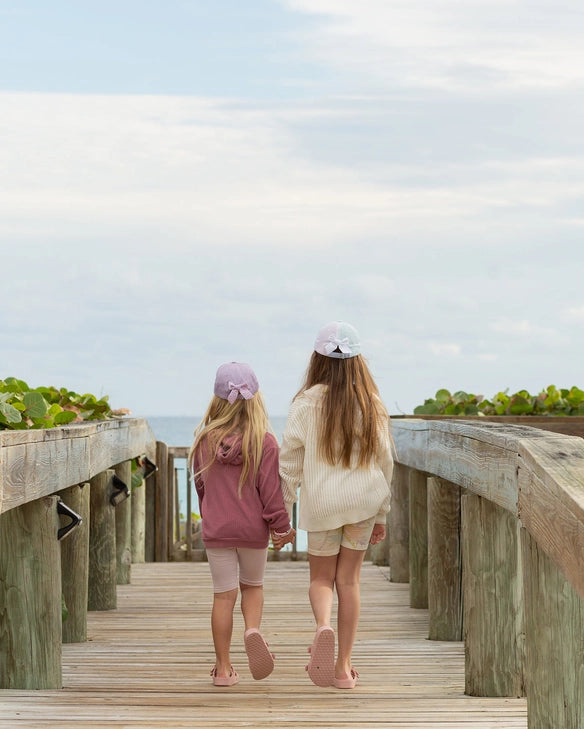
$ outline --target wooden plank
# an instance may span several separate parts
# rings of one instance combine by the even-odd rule
[[[580,729],[584,726],[584,675],[583,666],[584,644],[584,603],[552,562],[524,528],[521,535],[524,562],[525,614],[527,642],[526,661],[526,673],[528,689],[528,708],[531,729],[542,729],[546,727]]]
[[[389,515],[389,560],[391,581],[399,583],[409,583],[409,479],[410,469],[396,462],[394,469],[392,482],[391,509]]]
[[[399,464],[420,469],[459,485],[520,517],[522,523],[570,581],[580,596],[584,598],[584,571],[580,568],[584,561],[584,442],[582,438],[555,433],[520,425],[485,422],[475,422],[463,420],[397,420],[392,423]]]
[[[232,660],[241,677],[238,685],[226,689],[213,687],[208,673],[214,661],[210,626],[211,582],[207,563],[148,563],[133,566],[131,585],[118,585],[118,607],[114,611],[89,614],[88,643],[63,645],[63,691],[0,691],[0,729],[168,729],[231,729],[250,726],[255,729],[332,727],[378,729],[527,729],[526,699],[475,698],[464,695],[464,648],[461,642],[427,641],[428,611],[409,609],[409,586],[390,582],[388,569],[367,564],[363,566],[361,619],[352,661],[362,677],[356,689],[348,691],[313,686],[304,670],[314,627],[307,595],[308,571],[307,562],[271,562],[267,565],[263,630],[277,659],[274,673],[262,682],[251,679],[243,647],[243,622],[238,607],[235,611]]]
[[[409,473],[409,565],[410,585],[410,607],[415,608],[428,608],[428,520],[427,497],[427,474],[413,469]]]
[[[399,421],[392,426],[399,462],[452,482],[492,501],[513,513],[517,513],[517,442],[520,434],[513,440],[504,426],[491,424],[493,428],[487,423],[479,427],[462,421],[442,421],[436,422],[416,421]],[[420,438],[420,431],[428,430],[424,438]]]
[[[146,420],[136,418],[120,421],[102,421],[37,431],[4,431],[0,433],[0,497],[0,513],[90,479],[99,473],[119,463],[145,453],[152,454],[155,438]]]
[[[466,662],[466,693],[475,696],[522,696],[524,691],[524,640],[522,577],[518,538],[518,522],[509,512],[475,494],[465,492],[461,499],[462,550],[463,564],[463,628]]]
[[[58,496],[49,496],[0,515],[0,686],[4,688],[30,689],[61,688],[61,643],[62,639],[61,600],[61,553],[57,536],[59,525],[57,510]]]
[[[431,476],[428,480],[428,582],[429,640],[462,640],[462,596],[461,592],[462,576],[461,532],[461,490],[459,486]]]

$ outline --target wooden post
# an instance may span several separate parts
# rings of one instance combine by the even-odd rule
[[[61,552],[57,536],[59,521],[57,510],[58,496],[47,496],[7,511],[0,516],[0,689],[62,689],[62,672],[61,668],[62,646]]]
[[[114,474],[114,470],[107,470],[91,479],[90,506],[90,538],[89,561],[88,609],[97,611],[115,609],[117,604],[116,584],[117,580],[115,532],[115,507],[110,504],[110,498],[112,491],[111,480]]]
[[[60,492],[61,500],[82,518],[82,523],[63,539],[61,547],[62,590],[67,610],[67,617],[63,624],[63,643],[83,642],[87,640],[88,579],[89,563],[90,501],[90,483],[84,483],[67,488]]]
[[[177,476],[175,465],[175,457],[169,453],[168,457],[167,468],[166,499],[166,506],[165,506],[167,526],[166,531],[165,561],[169,560],[174,551],[174,487]]]
[[[389,515],[389,551],[390,581],[397,583],[409,583],[409,475],[410,469],[395,462],[392,482],[391,509]]]
[[[186,559],[190,561],[192,560],[193,550],[193,540],[192,536],[193,532],[192,505],[192,497],[193,481],[192,474],[187,464],[187,477],[186,500],[185,536],[187,550],[187,555]]]
[[[427,499],[427,475],[423,472],[412,469],[410,473],[409,483],[410,507],[409,549],[410,555],[410,607],[415,608],[428,608],[428,522]]]
[[[145,525],[146,503],[146,478],[139,487],[132,489],[130,498],[131,516],[131,554],[133,563],[145,563]]]
[[[168,541],[168,502],[167,495],[168,473],[168,464],[169,460],[168,451],[168,446],[162,442],[157,442],[157,449],[156,462],[159,468],[154,475],[156,479],[155,506],[155,530],[154,534],[155,562],[164,562],[168,561],[167,547]]]
[[[174,489],[174,500],[173,504],[174,508],[174,527],[175,539],[176,543],[181,544],[181,531],[180,508],[179,479],[175,468]]]
[[[131,545],[132,537],[131,514],[131,494],[130,497],[118,503],[115,507],[116,560],[116,578],[117,584],[130,584],[131,580],[131,568],[132,558]],[[125,483],[129,490],[131,490],[131,461],[125,461],[115,466],[115,473],[121,481]]]
[[[157,462],[158,470],[145,480],[144,484],[145,494],[145,533],[144,537],[145,549],[145,563],[154,562],[156,556],[155,543],[157,527],[156,520],[156,492],[158,487],[159,477],[159,473],[163,465]]]
[[[526,651],[526,671],[528,722],[529,729],[584,729],[584,602],[574,590],[554,564],[525,529],[521,529],[521,536],[524,564]]]
[[[167,540],[167,514],[166,493],[168,448],[165,443],[157,441],[156,448],[156,458],[157,470],[146,481],[145,552],[145,562],[167,561],[164,557]]]
[[[428,479],[428,595],[429,617],[429,640],[458,641],[462,640],[462,605],[461,592],[462,566],[460,540],[460,487],[442,479],[434,477]]]
[[[484,498],[471,493],[464,493],[461,498],[463,573],[463,631],[465,643],[465,693],[474,696],[508,696],[518,697],[524,695],[523,676],[524,643],[523,628],[523,595],[517,517]]]

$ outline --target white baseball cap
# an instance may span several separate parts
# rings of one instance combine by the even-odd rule
[[[324,326],[318,333],[314,346],[314,350],[318,353],[325,356],[342,359],[349,358],[359,355],[361,351],[361,345],[359,340],[359,336],[355,328],[347,322],[335,321]]]

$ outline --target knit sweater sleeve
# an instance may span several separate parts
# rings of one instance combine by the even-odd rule
[[[393,456],[393,443],[390,431],[390,422],[389,417],[383,422],[383,426],[381,431],[377,461],[383,473],[388,486],[388,493],[382,504],[376,517],[375,522],[385,524],[387,515],[390,510],[391,494],[391,485],[394,461]]]
[[[293,504],[298,500],[298,490],[302,477],[304,461],[306,436],[305,405],[301,397],[292,403],[283,434],[280,452],[280,475],[284,500],[289,515],[292,515]]]
[[[270,528],[280,533],[285,533],[291,528],[289,516],[283,498],[279,473],[279,452],[277,440],[270,434],[266,434],[262,459],[257,478],[257,486],[263,507],[263,518]]]

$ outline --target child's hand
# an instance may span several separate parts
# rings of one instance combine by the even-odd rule
[[[372,534],[370,540],[370,544],[374,545],[379,543],[385,539],[386,533],[385,525],[376,523],[373,528]]]
[[[279,551],[285,544],[294,542],[296,533],[295,529],[291,528],[291,529],[287,534],[283,535],[278,535],[273,531],[271,531],[271,537],[273,546],[276,551]]]

